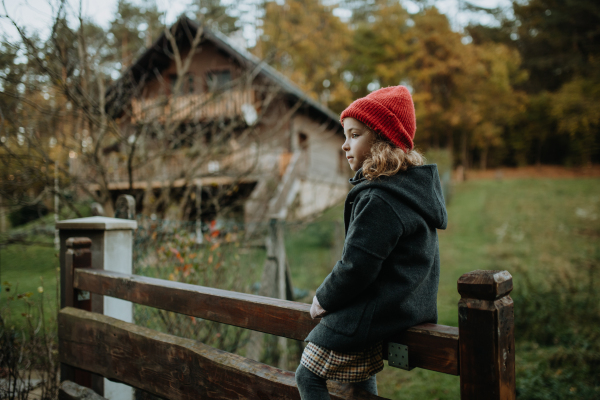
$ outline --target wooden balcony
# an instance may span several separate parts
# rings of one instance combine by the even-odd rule
[[[254,105],[254,91],[250,89],[244,90],[237,89],[219,93],[211,93],[191,94],[175,96],[163,96],[132,100],[132,108],[131,123],[140,123],[156,121],[163,123],[167,121],[177,122],[192,121],[200,121],[221,118],[234,118],[243,116],[242,105],[247,104]]]
[[[259,150],[255,145],[249,145],[222,157],[213,159],[197,164],[187,153],[187,149],[182,149],[168,155],[154,159],[147,163],[134,169],[133,184],[133,189],[145,189],[150,185],[155,188],[170,186],[177,187],[185,186],[191,183],[204,185],[213,183],[228,184],[242,176],[246,177],[241,181],[253,182],[265,175],[273,176],[279,178],[273,168],[274,164],[278,166],[277,170],[281,170],[283,163],[289,163],[290,155],[278,148],[274,149],[263,149],[258,158]],[[129,190],[129,177],[125,160],[117,154],[112,154],[107,161],[106,170],[109,190]],[[185,173],[194,164],[194,173],[191,177]],[[90,190],[100,190],[100,186],[96,184],[89,185]]]

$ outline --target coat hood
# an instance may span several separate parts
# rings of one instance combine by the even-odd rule
[[[387,195],[397,199],[425,219],[429,225],[439,229],[445,229],[447,225],[447,214],[440,180],[436,164],[430,164],[411,168],[392,176],[387,176],[371,181],[367,180],[363,175],[362,168],[348,181],[354,186],[349,193],[348,198],[354,198],[361,190],[376,189],[384,191]]]

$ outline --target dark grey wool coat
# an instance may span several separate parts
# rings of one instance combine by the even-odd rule
[[[369,181],[364,178],[360,169],[350,181],[354,186],[348,194],[345,202],[344,217],[346,236],[342,257],[318,289],[316,295],[321,306],[329,312],[310,333],[305,340],[338,352],[358,350],[419,323],[437,323],[437,309],[436,302],[440,267],[437,229],[446,229],[447,215],[436,164],[410,168],[396,175]]]

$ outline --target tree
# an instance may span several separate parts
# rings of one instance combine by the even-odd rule
[[[600,102],[600,78],[593,79],[577,77],[569,82],[564,84],[559,91],[553,94],[551,114],[557,122],[559,132],[566,134],[569,138],[569,145],[572,156],[571,163],[586,165],[591,164],[593,155],[598,153],[600,146],[599,134],[600,128],[600,111],[598,106]]]
[[[534,91],[546,90],[555,91],[576,75],[587,75],[593,72],[594,68],[591,62],[600,52],[597,43],[600,38],[598,27],[600,23],[600,4],[593,0],[531,0],[525,4],[514,3],[515,22],[518,39],[516,43],[523,57],[523,66],[530,72],[530,78],[527,84],[529,90]]]
[[[522,67],[528,74],[528,79],[521,80],[518,86],[530,94],[531,101],[519,119],[519,124],[512,129],[510,142],[517,145],[513,149],[522,164],[534,159],[536,163],[553,162],[589,163],[598,157],[598,125],[595,111],[587,104],[593,104],[596,98],[594,92],[600,77],[596,72],[599,49],[597,45],[599,33],[597,28],[600,23],[600,6],[593,0],[532,0],[525,2],[513,2],[512,16],[494,9],[493,14],[501,22],[499,27],[472,25],[466,29],[476,43],[501,43],[518,50],[522,60]]]
[[[374,3],[360,15],[355,29],[353,51],[349,68],[352,73],[356,96],[363,96],[380,86],[403,84],[412,88],[417,115],[418,134],[415,142],[420,146],[459,148],[460,160],[466,167],[473,149],[479,153],[481,166],[487,166],[489,150],[503,146],[501,136],[506,126],[513,121],[524,100],[523,95],[512,90],[514,83],[525,77],[519,69],[519,58],[515,51],[502,45],[492,44],[481,45],[464,44],[459,33],[453,32],[446,17],[433,8],[426,8],[411,16],[398,3],[381,1]],[[460,136],[460,143],[455,147],[455,136]]]
[[[196,10],[196,19],[202,23],[205,23],[209,28],[217,30],[227,35],[228,35],[240,29],[240,22],[237,17],[233,16],[230,9],[235,7],[238,3],[234,2],[227,6],[222,4],[221,0],[195,0],[191,3]]]
[[[324,6],[319,0],[287,0],[281,5],[275,2],[266,2],[264,12],[262,34],[256,47],[256,52],[300,87],[300,88],[336,111],[341,111],[351,102],[351,96],[342,76],[350,50],[351,38],[349,27],[332,14],[333,5]]]
[[[355,97],[361,97],[382,86],[397,85],[402,82],[406,82],[407,58],[414,48],[410,40],[412,21],[404,8],[399,3],[384,1],[377,1],[357,9],[353,20],[355,26],[351,54],[347,68],[350,73],[352,91]]]
[[[115,58],[114,62],[118,64],[120,71],[124,72],[127,68],[137,57],[141,55],[146,48],[150,47],[153,37],[157,36],[163,31],[164,27],[160,20],[161,15],[155,3],[148,1],[141,6],[134,3],[128,0],[118,0],[116,10],[115,17],[111,22],[108,32],[109,44],[114,49],[120,49],[120,55],[115,51],[109,53]]]

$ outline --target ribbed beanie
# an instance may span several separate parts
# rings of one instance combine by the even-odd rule
[[[410,93],[406,87],[402,86],[392,86],[374,91],[365,97],[356,100],[347,107],[342,113],[340,117],[340,121],[343,127],[343,119],[349,117],[359,120],[377,133],[387,138],[397,146],[407,151],[412,150],[414,146],[413,141],[416,129],[416,121],[414,105]]]

